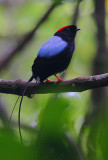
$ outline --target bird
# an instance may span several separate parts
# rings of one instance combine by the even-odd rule
[[[75,39],[77,31],[81,30],[74,25],[68,25],[63,27],[62,27],[48,40],[44,43],[40,49],[37,54],[37,56],[32,66],[32,75],[28,81],[25,85],[21,98],[19,106],[18,119],[19,132],[21,141],[22,143],[22,138],[20,126],[20,118],[21,106],[23,98],[25,94],[27,88],[30,82],[34,79],[37,81],[37,78],[42,84],[46,79],[46,82],[49,81],[48,77],[52,75],[53,75],[57,78],[57,82],[56,80],[55,84],[59,82],[60,81],[65,80],[60,78],[56,75],[56,74],[60,73],[67,69],[71,60],[73,53],[75,49]],[[14,108],[19,98],[19,96],[14,106]],[[12,112],[13,114],[13,111]]]
[[[68,66],[72,57],[75,47],[75,38],[77,31],[81,30],[74,25],[68,25],[61,28],[55,33],[53,37],[52,37],[47,41],[43,44],[39,51],[35,60],[34,59],[34,64],[32,65],[32,69],[33,77],[31,78],[39,79],[41,83],[42,82],[46,79],[46,81],[50,81],[48,79],[49,76],[54,75],[57,79],[56,83],[64,79],[60,79],[56,74],[62,72],[67,69]]]

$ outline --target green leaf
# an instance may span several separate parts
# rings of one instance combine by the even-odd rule
[[[37,159],[40,160],[44,159],[45,160],[51,159],[52,160],[65,160],[69,159],[80,160],[80,156],[79,153],[74,144],[73,141],[70,141],[68,137],[67,138],[68,127],[65,126],[68,126],[68,117],[67,110],[69,106],[69,100],[62,97],[58,97],[54,96],[56,97],[51,98],[40,116],[39,132],[37,138],[37,150],[36,148]],[[72,137],[70,138],[72,139]]]

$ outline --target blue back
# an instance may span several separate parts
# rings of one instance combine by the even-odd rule
[[[47,41],[43,44],[38,53],[37,56],[44,58],[49,58],[56,55],[60,53],[67,47],[68,43],[61,38],[57,36],[54,36],[52,37]]]

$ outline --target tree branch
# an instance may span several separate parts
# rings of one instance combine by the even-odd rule
[[[53,3],[43,16],[36,25],[30,32],[20,39],[18,43],[15,47],[8,49],[7,53],[2,54],[4,55],[8,55],[5,57],[4,56],[2,60],[0,60],[0,71],[9,64],[12,58],[20,51],[29,43],[27,42],[31,42],[29,41],[33,38],[34,34],[38,28],[39,28],[42,23],[43,25],[43,21],[44,23],[45,21],[49,16],[50,14],[55,8],[58,4],[57,3]]]
[[[38,94],[53,93],[70,92],[83,92],[83,91],[92,89],[100,87],[104,87],[108,86],[108,73],[103,74],[97,75],[85,77],[77,77],[77,78],[64,81],[59,82],[61,83],[54,84],[54,81],[46,83],[41,83],[31,82],[27,88],[25,95],[28,96],[32,94]],[[6,80],[0,79],[0,92],[3,93],[11,94],[22,95],[22,93],[24,89],[25,85],[27,82],[27,81],[19,79],[20,80]]]
[[[72,21],[72,24],[76,25],[79,15],[79,8],[81,0],[79,0],[77,3],[74,13],[72,19],[73,17]]]

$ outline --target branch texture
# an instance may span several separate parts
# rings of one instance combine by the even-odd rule
[[[83,91],[92,89],[100,87],[104,87],[108,86],[108,73],[103,74],[97,75],[85,77],[77,77],[77,78],[64,81],[62,81],[56,84],[54,84],[54,81],[49,82],[45,83],[37,83],[34,81],[30,83],[26,91],[25,95],[28,96],[34,94],[38,94],[53,93],[70,92],[83,92]],[[6,80],[0,79],[0,93],[13,94],[18,95],[22,95],[22,93],[24,89],[25,85],[27,82],[27,81],[19,79],[20,80]]]

